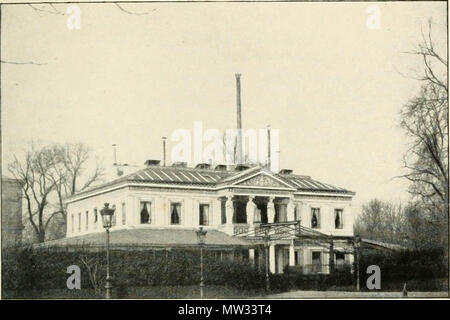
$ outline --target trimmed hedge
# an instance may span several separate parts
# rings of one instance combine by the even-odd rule
[[[360,257],[360,270],[361,288],[365,291],[365,284],[369,276],[366,272],[368,266],[372,265],[376,265],[380,267],[381,275],[381,290],[402,290],[403,285],[406,281],[408,290],[423,291],[444,291],[448,290],[448,282],[443,280],[448,279],[448,266],[447,257],[444,249],[429,249],[427,250],[407,250],[388,252],[380,252],[362,251]]]
[[[66,271],[68,266],[73,265],[79,266],[81,270],[81,288],[95,288],[89,276],[88,265],[91,270],[97,270],[97,283],[104,287],[106,268],[106,256],[104,251],[92,251],[88,250],[72,251],[59,251],[35,250],[27,249],[4,250],[2,264],[2,290],[9,290],[24,291],[50,289],[66,289],[66,282],[69,275]],[[111,262],[110,269],[118,295],[126,296],[127,287],[170,286],[179,286],[198,285],[200,277],[200,256],[198,250],[145,250],[133,251],[111,250],[110,255]],[[265,275],[244,259],[231,261],[227,256],[221,261],[215,253],[204,250],[204,279],[206,285],[224,285],[242,289],[253,289],[264,288]],[[245,257],[244,251],[241,255]]]
[[[37,250],[26,248],[3,250],[2,259],[2,290],[21,293],[25,296],[30,292],[51,289],[66,289],[66,282],[69,275],[66,271],[69,265],[78,265],[81,270],[81,288],[103,288],[105,283],[106,263],[105,251],[81,250],[74,251],[66,250],[59,251]],[[198,285],[200,277],[200,258],[198,250],[174,249],[170,250],[139,250],[133,251],[111,250],[111,273],[114,278],[115,296],[126,297],[128,288],[156,286],[183,286]],[[447,261],[443,250],[427,250],[423,251],[374,252],[362,251],[360,257],[360,278],[361,290],[367,290],[365,285],[368,275],[365,271],[369,265],[378,265],[381,270],[381,291],[401,291],[405,281],[409,291],[440,291],[447,290]],[[264,268],[258,269],[248,261],[247,252],[243,251],[237,256],[242,259],[234,259],[230,254],[218,255],[218,252],[204,250],[204,275],[205,285],[228,286],[241,290],[264,289],[266,284]],[[285,268],[285,274],[270,274],[271,292],[282,292],[292,290],[354,290],[357,276],[347,268],[330,274],[303,274],[294,268]],[[96,271],[96,282],[92,282],[89,276],[88,267]]]

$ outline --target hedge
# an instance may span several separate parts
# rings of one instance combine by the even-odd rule
[[[367,278],[371,275],[366,273],[367,267],[371,265],[376,265],[380,267],[381,275],[381,290],[402,290],[403,284],[407,282],[407,289],[417,291],[444,291],[448,290],[448,282],[445,280],[448,279],[448,256],[444,249],[435,248],[437,249],[417,250],[404,250],[388,252],[384,252],[362,251],[360,255],[360,269],[361,289],[365,290]]]
[[[28,248],[24,249],[7,250],[3,253],[2,266],[2,289],[23,291],[49,289],[65,289],[67,279],[70,275],[66,271],[68,266],[73,265],[79,266],[81,270],[81,288],[95,287],[90,279],[88,267],[92,270],[96,269],[97,283],[102,286],[104,285],[106,269],[106,259],[104,251],[79,250],[75,251],[63,251],[35,250]],[[111,250],[110,255],[111,262],[110,269],[116,287],[123,291],[128,287],[171,286],[198,285],[200,277],[200,258],[198,250],[181,250],[143,250],[135,251]],[[215,253],[206,251],[204,255],[204,279],[206,285],[226,285],[241,289],[254,289],[263,288],[265,284],[265,275],[246,260],[232,261],[228,259],[219,260]]]
[[[2,259],[2,290],[25,292],[53,289],[66,289],[66,281],[69,276],[66,272],[68,265],[78,265],[81,270],[81,288],[103,288],[105,280],[106,261],[104,249],[100,251],[86,250],[64,250],[60,251],[42,250],[35,250],[28,248],[3,250]],[[114,278],[116,295],[126,297],[127,288],[136,287],[161,286],[181,286],[198,285],[200,277],[199,250],[190,249],[173,249],[169,250],[111,250],[111,273]],[[409,290],[422,291],[437,291],[448,290],[446,286],[448,277],[446,257],[443,250],[426,250],[422,251],[371,252],[362,250],[360,257],[360,278],[361,290],[367,290],[365,284],[368,276],[366,272],[368,265],[378,265],[381,270],[381,291],[401,291],[405,281]],[[240,255],[244,259],[234,259],[226,253],[221,260],[215,251],[204,250],[204,275],[205,285],[228,286],[243,290],[264,289],[266,284],[264,268],[258,269],[248,261],[246,252],[242,251]],[[285,268],[284,274],[270,274],[271,292],[281,292],[291,290],[354,290],[357,276],[347,268],[330,274],[303,274],[295,268]],[[97,269],[97,281],[90,281],[88,266],[92,270]]]

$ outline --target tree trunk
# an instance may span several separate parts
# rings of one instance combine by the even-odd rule
[[[39,243],[43,243],[45,240],[45,231],[40,231],[38,235],[38,241]]]

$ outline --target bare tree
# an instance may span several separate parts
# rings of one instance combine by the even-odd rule
[[[405,218],[404,217],[402,205],[393,203],[388,201],[384,201],[377,199],[372,199],[367,203],[363,204],[361,213],[356,220],[354,227],[354,232],[359,235],[365,238],[392,243],[403,243],[403,239],[405,234],[404,227]]]
[[[31,225],[35,233],[38,242],[42,242],[46,240],[46,234],[50,225],[58,214],[63,220],[64,224],[66,220],[66,209],[64,203],[65,198],[79,191],[87,189],[94,183],[100,180],[103,174],[103,170],[96,161],[95,167],[89,175],[86,174],[88,164],[92,157],[92,151],[85,145],[80,143],[61,145],[56,144],[42,147],[37,147],[32,143],[30,149],[26,153],[23,161],[19,160],[17,156],[14,156],[14,161],[8,165],[9,172],[17,179],[23,182],[22,189],[26,204],[27,220]]]
[[[98,160],[95,161],[95,166],[91,172],[87,175],[85,174],[89,163],[93,159],[92,151],[89,147],[82,143],[69,143],[63,146],[59,145],[54,145],[55,153],[58,158],[50,175],[50,179],[55,182],[55,191],[57,196],[59,209],[58,211],[62,214],[64,221],[66,221],[66,209],[64,203],[64,199],[80,191],[83,191],[102,179],[104,172],[103,168],[99,164]]]
[[[401,112],[401,126],[410,138],[410,145],[403,159],[404,166],[408,171],[403,177],[412,182],[409,191],[415,198],[420,199],[429,210],[438,211],[442,214],[447,212],[449,200],[448,187],[449,183],[448,172],[448,94],[447,71],[447,61],[444,55],[437,52],[431,34],[432,24],[430,20],[427,35],[422,32],[422,39],[416,50],[409,53],[420,57],[423,63],[423,71],[415,78],[422,82],[420,92],[404,106]]]
[[[22,182],[23,195],[26,202],[26,206],[27,218],[34,230],[39,243],[45,240],[46,230],[50,222],[59,212],[55,211],[49,214],[46,210],[49,206],[49,198],[51,193],[55,190],[55,186],[60,181],[55,181],[50,178],[53,169],[58,158],[55,154],[53,149],[48,147],[36,148],[33,143],[30,150],[26,153],[24,162],[20,162],[15,155],[13,162],[8,165],[8,170],[14,177]]]

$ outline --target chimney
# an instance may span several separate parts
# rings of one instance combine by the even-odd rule
[[[243,162],[242,138],[242,131],[241,110],[241,85],[240,80],[241,74],[235,74],[236,78],[236,92],[237,114],[237,144],[236,148],[237,158],[237,164],[242,164]]]
[[[160,160],[156,160],[151,159],[147,160],[146,160],[144,164],[146,166],[159,166],[160,162]]]
[[[271,149],[270,132],[270,127],[268,124],[267,129],[267,136],[268,150],[267,163],[267,167],[270,171],[271,169]]]
[[[187,162],[186,162],[176,161],[178,162],[173,162],[172,165],[172,167],[185,168],[187,167]]]
[[[113,148],[113,154],[114,160],[113,165],[117,165],[117,155],[116,148],[116,144],[112,144]]]
[[[163,166],[166,166],[166,137],[162,137],[163,145]]]

